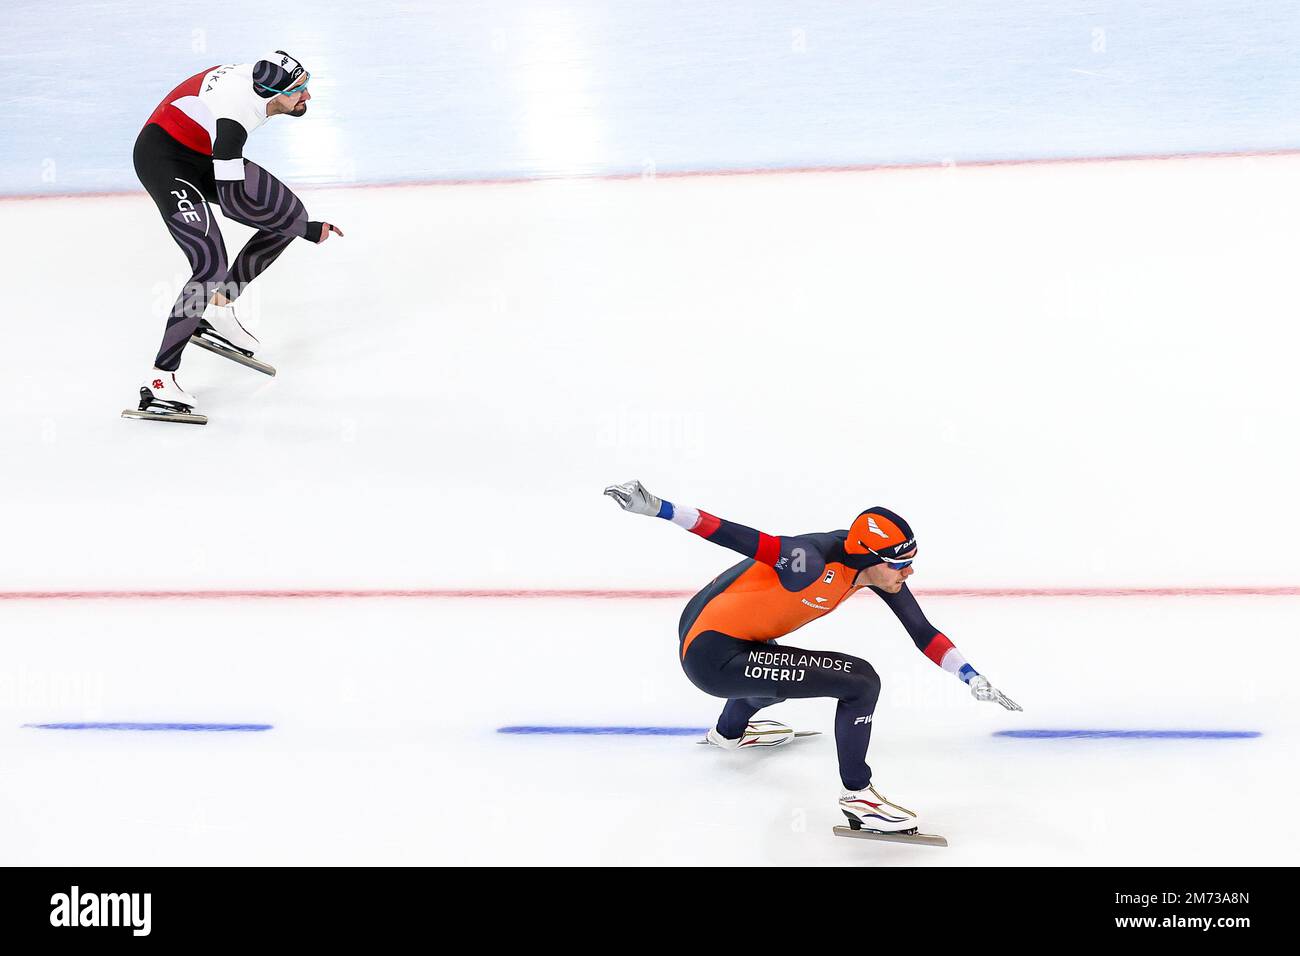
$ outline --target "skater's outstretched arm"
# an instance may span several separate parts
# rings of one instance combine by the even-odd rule
[[[223,118],[217,120],[217,134],[213,144],[213,162],[219,203],[223,213],[230,218],[261,231],[307,239],[316,243],[322,242],[333,232],[343,235],[340,229],[328,223],[309,221],[304,205],[286,185],[256,164],[244,159],[242,153],[247,137],[246,129],[235,120]]]
[[[904,626],[919,650],[937,665],[956,676],[971,687],[972,693],[978,700],[995,701],[1010,710],[1022,710],[1019,706],[991,687],[987,679],[976,671],[947,637],[930,623],[923,613],[915,596],[905,583],[897,593],[890,593],[875,587],[871,587],[886,603]]]
[[[897,593],[890,593],[879,588],[872,588],[887,604],[903,625],[919,650],[936,664],[966,682],[978,674],[947,637],[930,623],[922,611],[916,597],[905,583]]]
[[[650,494],[637,479],[621,484],[607,487],[603,493],[615,499],[623,509],[634,513],[665,518],[693,533],[764,564],[776,566],[782,557],[782,541],[780,537],[766,534],[749,527],[725,520],[688,506],[677,505]]]

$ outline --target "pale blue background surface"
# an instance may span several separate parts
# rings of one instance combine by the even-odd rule
[[[136,189],[129,153],[138,128],[162,96],[181,79],[215,63],[249,61],[279,45],[301,58],[314,73],[311,112],[305,120],[278,119],[254,134],[247,153],[291,182],[454,180],[630,173],[1259,150],[1300,148],[1300,4],[1283,0],[1080,0],[810,2],[651,0],[636,2],[492,0],[481,3],[346,3],[335,0],[286,7],[236,0],[215,4],[8,0],[0,10],[0,194]]]

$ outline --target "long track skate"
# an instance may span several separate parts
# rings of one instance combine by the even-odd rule
[[[253,353],[237,348],[219,335],[205,322],[201,322],[197,330],[191,335],[190,342],[206,350],[272,377],[276,375],[276,368],[254,357]]]
[[[879,841],[931,846],[947,847],[948,843],[945,837],[933,834],[919,833],[916,828],[902,831],[886,832],[867,829],[850,817],[850,826],[833,826],[833,833],[837,836]]]
[[[804,738],[821,735],[822,732],[818,731],[793,731],[792,736],[797,739],[800,738]],[[702,738],[697,741],[698,744],[707,745],[711,745],[709,740],[706,738]]]
[[[195,413],[187,406],[155,399],[149,388],[141,387],[140,392],[140,401],[137,409],[124,409],[120,417],[131,419],[161,421],[188,424],[206,425],[208,421],[207,416]]]

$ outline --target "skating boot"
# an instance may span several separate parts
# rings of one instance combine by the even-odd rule
[[[771,747],[787,744],[796,736],[790,727],[773,720],[755,720],[749,722],[741,737],[733,740],[723,737],[715,727],[709,730],[704,741],[727,750],[748,749],[754,747]]]
[[[207,424],[206,416],[194,414],[195,398],[181,387],[177,381],[175,373],[154,368],[139,389],[140,399],[137,409],[127,409],[122,412],[122,417],[139,419],[169,421],[192,424]]]
[[[253,356],[261,344],[243,325],[236,316],[233,304],[222,306],[211,304],[207,309],[190,341],[207,350],[274,377],[276,372],[274,367]]]
[[[872,785],[858,791],[844,791],[839,799],[840,807],[852,830],[864,829],[884,833],[915,833],[917,825],[917,814],[889,801],[878,793]]]

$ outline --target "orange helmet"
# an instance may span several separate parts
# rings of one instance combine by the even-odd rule
[[[873,507],[862,512],[851,525],[844,546],[846,554],[854,558],[849,565],[859,569],[882,563],[901,560],[904,555],[916,548],[916,539],[908,523],[895,513],[882,507]]]

